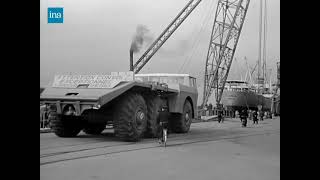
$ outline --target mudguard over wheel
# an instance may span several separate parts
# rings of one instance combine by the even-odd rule
[[[64,117],[60,115],[55,112],[50,112],[49,117],[50,126],[53,131],[57,136],[62,137],[75,137],[81,130],[82,129],[81,124],[71,117],[67,117],[67,116]]]
[[[104,124],[90,124],[86,126],[83,130],[83,132],[85,132],[87,134],[97,135],[101,134],[101,132],[105,129],[106,125]]]
[[[140,94],[134,93],[129,93],[120,99],[116,106],[114,114],[114,130],[115,136],[127,141],[137,141],[144,136],[145,130],[146,132],[147,122],[147,118],[146,116],[147,112],[147,108],[146,103],[144,99]]]
[[[192,120],[192,106],[191,104],[187,99],[184,104],[183,111],[183,113],[181,114],[176,115],[173,120],[172,128],[175,133],[185,133],[189,131]]]
[[[147,101],[147,131],[145,135],[150,138],[157,137],[160,126],[159,125],[159,112],[161,109],[162,105],[164,105],[164,101],[159,97],[155,96],[151,97]]]

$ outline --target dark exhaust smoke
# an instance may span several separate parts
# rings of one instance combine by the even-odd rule
[[[132,42],[130,48],[130,71],[133,71],[133,55],[134,53],[138,53],[141,49],[143,47],[144,43],[148,43],[152,41],[153,39],[151,35],[149,34],[149,30],[146,26],[142,25],[138,25],[136,29],[136,33],[134,34]]]
[[[131,44],[130,51],[132,51],[134,53],[138,53],[142,47],[145,41],[149,41],[153,38],[147,33],[149,33],[149,29],[146,26],[142,25],[138,25],[136,29],[136,32],[134,36],[133,35],[133,40]]]

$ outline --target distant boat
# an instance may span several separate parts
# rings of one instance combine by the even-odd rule
[[[239,80],[228,80],[226,82],[221,101],[224,107],[229,110],[240,110],[250,108],[248,109],[254,110],[258,110],[258,105],[262,105],[262,110],[267,111],[271,110],[272,98],[273,94],[258,94],[257,88],[253,85],[249,85],[249,83],[245,81]]]

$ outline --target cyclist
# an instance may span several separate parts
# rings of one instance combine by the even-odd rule
[[[223,114],[224,116],[224,114],[222,109],[218,109],[218,120],[219,124],[222,120],[223,123],[224,120]]]
[[[159,125],[158,134],[159,144],[164,143],[163,135],[163,131],[164,129],[168,130],[168,121],[169,117],[168,108],[167,106],[163,106],[159,112]]]
[[[248,114],[246,109],[242,110],[242,111],[240,115],[240,118],[242,123],[242,127],[246,127],[247,126],[247,122]]]

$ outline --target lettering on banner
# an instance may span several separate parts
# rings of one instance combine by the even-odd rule
[[[134,80],[134,76],[133,72],[113,72],[110,74],[106,74],[98,75],[100,74],[92,75],[56,75],[54,79],[53,86],[53,87],[70,88],[76,88],[80,84],[89,84],[88,88],[112,88],[122,81],[132,81]]]

